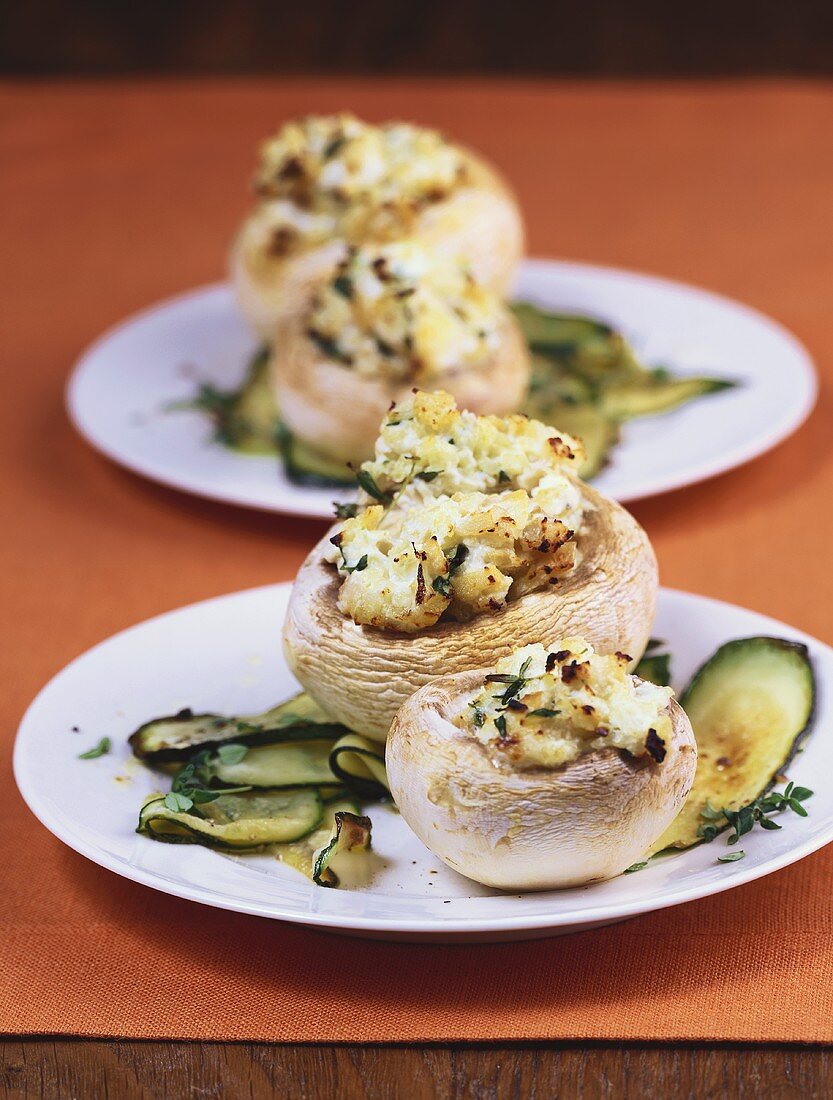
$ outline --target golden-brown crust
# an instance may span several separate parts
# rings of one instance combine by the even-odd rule
[[[537,642],[548,644],[558,637],[583,636],[601,653],[625,652],[637,657],[643,652],[653,621],[658,584],[656,560],[646,534],[629,513],[591,487],[581,485],[587,511],[577,537],[579,561],[575,569],[552,588],[528,594],[508,604],[503,610],[484,614],[466,623],[441,620],[435,627],[411,635],[362,627],[344,616],[337,606],[340,579],[334,567],[324,560],[330,532],[310,552],[295,581],[284,626],[284,646],[289,665],[305,688],[328,713],[348,726],[383,742],[394,714],[411,693],[440,676],[491,665],[520,646]]]
[[[386,765],[392,793],[403,818],[432,852],[459,872],[480,882],[503,889],[541,889],[578,886],[614,876],[641,858],[679,811],[691,787],[696,769],[696,745],[689,721],[677,702],[669,702],[672,732],[662,763],[610,749],[585,754],[560,768],[519,770],[508,764],[496,764],[482,743],[452,722],[467,698],[477,690],[488,668],[436,680],[406,700],[393,721],[386,751]]]
[[[394,402],[402,401],[416,385],[423,389],[441,388],[452,394],[460,407],[481,415],[492,413],[502,415],[517,410],[528,388],[530,368],[529,352],[519,325],[508,311],[504,311],[499,330],[499,343],[488,362],[478,367],[451,372],[433,380],[397,380],[362,376],[349,367],[322,356],[305,334],[307,311],[280,321],[270,360],[272,382],[283,421],[294,435],[333,460],[358,464],[372,457],[381,422]]]
[[[464,149],[468,182],[437,203],[429,205],[418,215],[414,229],[408,235],[441,252],[467,260],[476,279],[503,296],[507,295],[524,248],[523,224],[517,200],[499,173],[476,155]],[[346,252],[345,241],[336,239],[312,248],[283,255],[270,248],[268,203],[259,203],[247,216],[231,248],[230,277],[242,314],[257,333],[270,341],[280,319],[304,309],[312,285],[333,271]]]

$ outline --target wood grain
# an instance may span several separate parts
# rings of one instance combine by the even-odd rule
[[[317,72],[564,74],[602,76],[783,73],[826,74],[833,70],[833,10],[828,0],[794,0],[790,5],[758,0],[702,0],[696,5],[647,0],[632,5],[613,0],[542,4],[534,0],[486,4],[476,0],[424,0],[419,6],[404,0],[365,0],[359,5],[326,0],[313,4],[282,4],[269,0],[177,0],[147,0],[137,5],[97,0],[38,0],[38,4],[7,4],[0,48],[0,67],[15,73],[266,73],[276,75]]]
[[[367,1100],[491,1100],[504,1097],[543,1100],[553,1097],[612,1098],[624,1100],[671,1096],[676,1100],[771,1099],[830,1097],[833,1087],[833,1052],[825,1049],[736,1048],[597,1046],[589,1048],[558,1046],[520,1046],[493,1048],[297,1046],[73,1041],[44,1039],[2,1043],[0,1097],[52,1100],[74,1097],[128,1097],[144,1100],[160,1097],[247,1097],[255,1100],[281,1095],[297,1100],[325,1100],[329,1098]]]

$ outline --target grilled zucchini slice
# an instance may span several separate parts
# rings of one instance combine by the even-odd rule
[[[184,761],[199,749],[213,748],[230,741],[249,746],[283,741],[312,740],[336,740],[346,732],[345,727],[331,721],[322,709],[304,692],[260,714],[232,717],[212,713],[196,714],[187,709],[170,716],[155,718],[139,727],[128,739],[135,756],[152,765],[158,765]]]
[[[609,416],[615,419],[623,420],[666,413],[696,398],[719,392],[734,387],[735,383],[731,381],[701,377],[669,377],[663,372],[647,372],[644,377],[619,383],[612,383],[603,390],[600,399],[601,408]]]
[[[612,375],[620,376],[640,372],[642,369],[623,335],[604,322],[588,317],[550,312],[527,302],[517,302],[512,308],[532,351],[557,360],[562,366],[570,369],[590,380],[601,380]]]
[[[372,824],[369,817],[345,811],[336,811],[334,815],[334,830],[327,844],[316,853],[313,864],[312,879],[318,885],[328,887],[336,887],[340,884],[338,876],[330,865],[337,856],[352,851],[364,851],[370,848]]]
[[[198,844],[222,850],[241,851],[257,849],[267,845],[297,841],[309,834],[319,826],[324,816],[324,807],[319,791],[312,789],[277,792],[257,792],[224,795],[184,812],[171,809],[166,805],[166,795],[154,794],[142,805],[137,832],[157,841],[180,844]]]
[[[247,787],[262,789],[333,786],[339,783],[330,766],[332,741],[309,740],[268,744],[250,748],[240,760],[234,763],[224,763],[220,756],[212,755],[201,769],[201,775],[210,786]]]
[[[384,751],[380,745],[354,733],[348,733],[337,741],[330,751],[329,766],[334,776],[347,787],[363,798],[373,799],[388,798],[391,794],[385,766]]]
[[[285,425],[281,425],[278,434],[278,440],[287,478],[293,483],[300,486],[335,488],[355,487],[355,476],[346,464],[325,457],[294,436]]]
[[[652,850],[690,847],[702,839],[703,812],[705,808],[738,810],[769,790],[794,756],[811,729],[816,691],[813,669],[806,646],[783,639],[759,636],[734,640],[720,647],[695,675],[680,700],[691,721],[699,751],[694,785],[680,813]]]
[[[361,817],[358,803],[349,798],[336,801],[326,806],[323,819],[316,829],[301,840],[291,843],[276,845],[270,850],[278,859],[315,881],[314,877],[319,856],[332,846],[333,841],[339,841],[339,834],[343,834],[342,845],[346,844],[349,833],[344,833],[344,818],[355,818],[366,824],[368,847],[370,838],[370,819]],[[328,858],[323,859],[318,872],[319,878],[325,877],[330,880],[319,884],[324,885],[337,885],[333,871],[327,867],[337,852],[331,850]]]

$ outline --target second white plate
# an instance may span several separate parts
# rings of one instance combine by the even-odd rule
[[[367,809],[373,821],[374,876],[363,889],[322,889],[269,856],[229,856],[197,847],[160,844],[135,834],[139,806],[160,780],[132,758],[125,739],[142,721],[186,707],[234,714],[261,711],[298,690],[281,652],[280,632],[291,586],[278,585],[233,594],[180,609],[129,629],[87,652],[53,679],[31,706],[18,733],[14,762],[17,784],[35,816],[61,840],[93,861],[133,881],[203,904],[357,935],[403,940],[480,941],[527,938],[575,931],[715,894],[780,869],[833,840],[833,787],[818,779],[833,772],[830,689],[833,684],[833,649],[765,616],[703,598],[663,589],[654,632],[669,644],[676,686],[684,685],[699,664],[730,638],[771,633],[807,643],[820,687],[814,733],[789,769],[789,778],[816,791],[806,819],[783,813],[780,832],[756,830],[743,838],[744,860],[720,865],[715,857],[728,851],[724,839],[654,862],[642,871],[580,889],[514,895],[483,888],[450,870],[430,854],[395,812],[378,804]],[[112,737],[112,753],[90,761],[77,756],[105,735]]]
[[[706,374],[738,381],[738,387],[693,402],[675,412],[627,424],[610,464],[594,482],[603,492],[625,502],[693,483],[746,462],[777,444],[800,425],[815,403],[816,382],[812,364],[802,345],[777,323],[736,302],[693,287],[628,271],[543,260],[523,262],[515,295],[553,309],[594,315],[621,329],[647,364],[665,364],[676,374]],[[213,442],[210,427],[202,414],[166,411],[170,405],[193,397],[198,379],[229,389],[239,384],[255,342],[239,317],[229,288],[219,285],[198,290],[147,310],[105,334],[78,362],[68,388],[68,411],[79,432],[104,455],[138,473],[179,490],[235,504],[291,514],[330,518],[334,490],[300,488],[289,483],[277,459],[239,455]]]

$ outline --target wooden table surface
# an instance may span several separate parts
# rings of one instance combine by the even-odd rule
[[[50,414],[48,431],[67,433],[59,408],[61,380],[77,352],[105,326],[161,297],[222,276],[226,245],[242,212],[255,142],[286,116],[347,105],[375,119],[396,113],[446,127],[497,160],[515,183],[528,219],[530,252],[633,267],[704,284],[774,313],[818,351],[832,347],[829,319],[833,268],[829,236],[833,162],[833,85],[572,85],[447,83],[434,86],[300,80],[280,85],[242,82],[6,85],[0,92],[0,119],[8,152],[11,262],[7,263],[2,293],[14,317],[13,346],[44,370],[30,387]],[[831,1054],[820,1049],[574,1045],[451,1048],[345,1047],[11,1038],[4,1043],[0,1088],[8,1096],[354,1096],[379,1097],[604,1096],[830,1096],[833,1092]],[[4,680],[18,713],[39,684],[70,658],[116,628],[165,609],[220,592],[292,576],[320,527],[306,521],[280,527],[280,557],[274,555],[275,520],[154,490],[136,493],[130,480],[73,442],[76,475],[94,482],[104,509],[116,509],[123,492],[134,492],[132,520],[188,525],[211,547],[205,563],[173,564],[141,588],[107,559],[109,532],[90,545],[90,559],[120,591],[117,605],[86,606],[69,632],[27,637],[25,621],[18,625],[27,668]],[[666,583],[745,603],[757,588],[748,565],[765,568],[763,553],[753,546],[698,573],[694,564],[709,552],[708,519],[715,509],[724,519],[736,510],[753,481],[742,471],[702,487],[639,505],[635,510],[657,545]],[[816,598],[791,617],[795,594],[774,583],[757,608],[827,638],[833,588],[801,541],[801,569],[817,569]],[[791,465],[771,471],[770,483],[783,499],[794,471],[804,469],[793,447]],[[155,533],[138,529],[138,552],[150,549]],[[64,613],[76,611],[67,592]]]
[[[0,1066],[0,1097],[56,1100],[129,1097],[136,1100],[225,1097],[258,1100],[279,1096],[292,1100],[494,1100],[547,1100],[580,1097],[584,1100],[643,1100],[647,1096],[680,1100],[808,1100],[833,1096],[833,1054],[827,1050],[796,1048],[681,1047],[538,1045],[449,1048],[302,1046],[287,1045],[43,1040],[4,1041]]]

